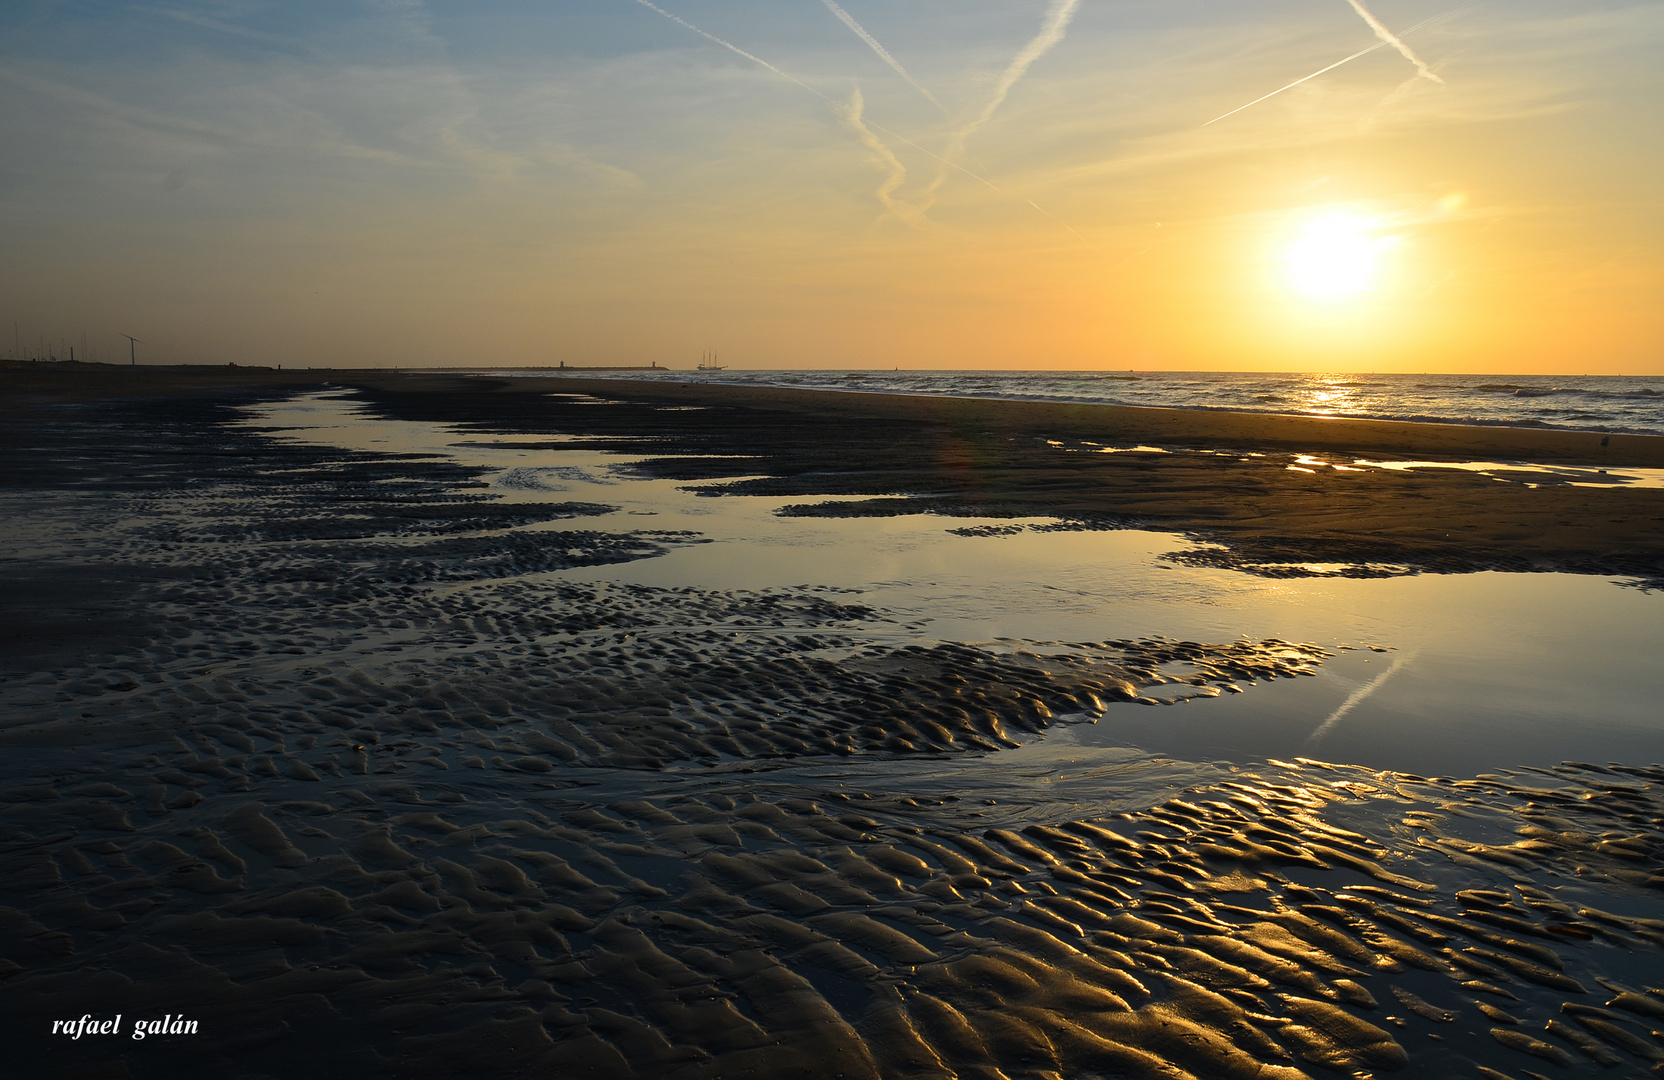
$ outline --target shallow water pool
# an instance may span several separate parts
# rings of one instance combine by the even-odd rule
[[[1141,749],[1185,760],[1251,761],[1309,756],[1424,774],[1466,775],[1492,767],[1554,764],[1566,760],[1653,762],[1664,759],[1664,595],[1611,579],[1557,574],[1418,575],[1368,580],[1329,575],[1275,579],[1175,563],[1162,556],[1200,546],[1185,537],[1145,531],[1047,531],[1045,522],[908,516],[843,519],[781,515],[793,499],[699,494],[684,483],[638,476],[631,456],[563,445],[561,437],[485,435],[439,425],[380,419],[344,393],[308,395],[252,410],[248,423],[277,436],[348,448],[424,454],[489,469],[490,491],[505,500],[602,503],[619,508],[584,527],[694,531],[712,542],[676,547],[658,558],[559,571],[561,579],[706,590],[824,588],[847,590],[886,614],[862,629],[875,640],[957,641],[1018,646],[1161,636],[1207,642],[1275,638],[1312,643],[1334,653],[1313,678],[1288,679],[1163,708],[1116,703],[1096,725],[1074,724],[1047,733],[1061,745]]]

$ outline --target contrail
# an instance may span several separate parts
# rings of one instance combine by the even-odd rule
[[[847,106],[755,55],[682,19],[648,0],[634,1],[710,41],[760,65],[832,106],[852,129],[857,121],[863,142],[889,165],[895,156],[874,137],[870,143],[866,139],[874,131],[881,132],[939,162],[945,168],[953,168],[998,194],[1007,195],[1002,189],[983,176],[881,125],[864,120],[854,106],[860,99]],[[995,97],[976,123],[986,120],[1029,66],[1062,38],[1080,0],[1052,0],[1042,31],[1019,55],[1003,74]],[[1033,209],[1059,223],[1084,242],[1084,238],[1070,226],[1031,200],[1023,199]],[[930,208],[928,198],[924,206],[905,208],[912,219],[921,216]],[[933,193],[943,180],[940,174],[930,189]],[[885,196],[892,194],[895,187],[888,187]],[[886,207],[891,206],[891,200],[885,197]]]
[[[853,32],[859,37],[888,65],[911,86],[945,113],[946,109],[928,90],[915,80],[893,56],[863,27],[842,7],[833,0],[822,0],[823,4]]]
[[[1385,42],[1377,43],[1359,51],[1316,72],[1297,80],[1203,124],[1204,128],[1236,114],[1294,87],[1302,84],[1358,58],[1382,48]]]
[[[991,118],[1008,96],[1011,90],[1031,66],[1062,39],[1079,5],[1079,0],[1051,0],[1039,33],[1027,43],[1001,74],[988,101],[975,117],[952,132],[940,160],[952,159],[962,153],[970,136]],[[945,180],[945,172],[940,171],[927,192],[927,204]]]
[[[888,211],[899,219],[910,222],[916,217],[911,208],[897,202],[892,196],[905,180],[906,168],[889,147],[880,140],[863,120],[864,100],[859,87],[855,87],[849,104],[839,116],[845,126],[857,136],[887,170],[887,175],[875,195]]]
[[[759,57],[678,17],[648,0],[634,1],[685,28],[773,72],[789,82],[819,98],[841,112],[846,108],[843,104]],[[972,178],[995,192],[1003,194],[1000,188],[982,176],[954,162],[883,126],[863,123],[864,125],[881,132]]]
[[[792,83],[835,105],[835,101],[775,66],[757,56],[721,38],[709,33],[656,5],[649,0],[637,0],[635,1],[683,27],[727,49],[764,67]]]
[[[1389,668],[1367,684],[1352,692],[1338,708],[1315,729],[1306,741],[1307,747],[1316,744],[1347,714],[1371,695],[1392,676],[1415,657],[1416,653],[1400,655]]]
[[[1444,81],[1425,64],[1399,36],[1395,35],[1359,0],[1348,0],[1350,5],[1366,22],[1383,43],[1392,45],[1402,56],[1416,66],[1420,76],[1442,85]]]
[[[1384,47],[1388,42],[1380,41],[1311,74],[1301,78],[1211,120],[1200,126],[1209,126],[1333,70],[1345,64]],[[1473,5],[1479,0],[1468,0],[1468,2],[1422,21],[1405,30],[1406,34],[1451,16]]]
[[[1052,0],[1040,31],[1017,55],[997,80],[994,91],[986,105],[974,119],[955,133],[956,148],[961,148],[965,140],[978,128],[988,121],[1006,99],[1010,91],[1036,61],[1062,40],[1079,4],[1079,0]]]

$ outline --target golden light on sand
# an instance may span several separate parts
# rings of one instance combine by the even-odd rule
[[[1375,220],[1358,214],[1345,212],[1325,212],[1306,218],[1282,253],[1287,285],[1302,297],[1321,300],[1336,300],[1372,291],[1379,284],[1382,254],[1395,245],[1394,238],[1375,235]]]

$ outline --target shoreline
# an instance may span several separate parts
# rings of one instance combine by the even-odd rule
[[[671,384],[641,380],[561,378],[561,385],[581,384],[581,391],[604,397],[617,396],[707,404],[735,404],[856,416],[987,424],[1000,428],[1043,428],[1060,435],[1199,445],[1260,445],[1307,450],[1414,453],[1473,459],[1504,457],[1523,462],[1664,467],[1664,436],[1484,423],[1468,424],[1203,408],[1166,407],[820,389],[744,386],[686,381]]]
[[[1184,558],[1273,577],[1305,575],[1310,564],[1333,564],[1346,576],[1390,576],[1414,572],[1555,571],[1664,580],[1664,489],[1616,485],[1584,488],[1546,471],[1519,473],[1507,483],[1482,473],[1437,467],[1439,457],[1489,460],[1515,456],[1609,468],[1664,462],[1664,437],[1569,436],[1529,429],[1480,429],[1374,421],[1344,421],[1109,406],[1072,406],[723,386],[575,380],[561,384],[574,398],[522,380],[483,377],[427,378],[358,381],[366,402],[389,418],[458,424],[479,431],[567,432],[607,437],[607,447],[650,459],[637,468],[649,475],[696,484],[704,494],[800,498],[780,512],[797,516],[876,517],[928,513],[952,517],[1051,517],[1078,528],[1144,528],[1206,538],[1227,550]],[[1357,470],[1349,457],[1312,463],[1310,456],[1361,452],[1415,456],[1435,468]],[[1156,445],[1152,452],[1113,452],[1085,443]]]
[[[445,381],[517,383],[530,376],[493,373],[522,370],[557,375],[561,387],[600,397],[746,407],[832,416],[955,424],[980,424],[1004,432],[1045,429],[1055,437],[1094,438],[1188,446],[1402,454],[1429,460],[1508,460],[1522,463],[1664,468],[1664,435],[1490,422],[1454,422],[1333,416],[1206,407],[1172,407],[861,390],[759,386],[685,379],[672,381],[585,377],[583,368],[489,369],[476,373],[460,369],[275,369],[264,367],[189,365],[134,367],[81,363],[38,364],[4,361],[0,363],[0,409],[33,402],[66,402],[116,397],[303,388],[330,384],[418,389]]]
[[[885,517],[908,514],[1005,518],[1051,517],[1070,529],[1135,528],[1177,533],[1219,544],[1221,549],[1173,558],[1275,578],[1329,573],[1370,577],[1491,570],[1592,574],[1632,578],[1651,589],[1664,579],[1664,487],[1572,482],[1554,466],[1612,469],[1664,467],[1664,437],[1142,407],[893,395],[881,393],[564,377],[557,383],[500,376],[333,370],[75,368],[32,373],[0,367],[0,409],[15,416],[5,442],[22,451],[42,409],[77,404],[79,413],[120,416],[127,401],[182,413],[308,390],[343,389],[386,418],[440,423],[471,430],[564,433],[645,459],[636,469],[710,494],[790,497],[782,514],[813,517]],[[1439,463],[1511,460],[1545,468],[1494,475]],[[1352,455],[1387,455],[1425,462],[1428,467],[1358,469]]]
[[[875,387],[863,379],[857,385],[822,383],[801,376],[840,374],[839,369],[816,369],[811,371],[759,370],[739,374],[793,376],[779,381],[702,377],[689,372],[664,369],[660,373],[676,378],[653,382],[829,392],[875,393],[887,396],[964,399],[997,402],[1025,402],[1046,405],[1097,405],[1132,408],[1169,408],[1184,412],[1226,412],[1349,420],[1371,420],[1466,427],[1497,427],[1664,437],[1664,427],[1630,427],[1618,423],[1590,426],[1554,421],[1511,418],[1501,413],[1493,417],[1431,413],[1406,415],[1358,410],[1335,412],[1309,411],[1235,403],[1222,405],[1149,403],[1037,392],[960,392],[950,388]],[[1086,371],[1022,372],[1008,370],[895,372],[858,370],[845,373],[847,377],[883,376],[993,376],[1018,386],[1030,375],[1040,384],[1059,379],[1086,378],[1090,382],[1161,382],[1164,377],[1230,375],[1300,378],[1308,373],[1149,372],[1142,375],[1119,375]],[[521,378],[566,374],[580,369],[494,367],[474,369],[446,369],[449,373]],[[1534,400],[1564,388],[1521,387],[1509,382],[1507,389],[1532,391],[1524,396]],[[1556,379],[1562,376],[1501,376],[1455,375],[1448,378]],[[1649,376],[1565,376],[1569,379],[1601,379],[1658,378]],[[1442,389],[1464,390],[1500,388],[1451,386]],[[1664,387],[1643,393],[1664,394]],[[1228,384],[1217,388],[1229,393]]]

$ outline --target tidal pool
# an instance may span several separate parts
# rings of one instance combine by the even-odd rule
[[[1492,767],[1554,764],[1566,760],[1649,762],[1664,760],[1664,595],[1609,578],[1556,574],[1483,573],[1359,579],[1330,574],[1275,579],[1172,562],[1163,556],[1204,546],[1184,537],[1156,532],[1048,530],[1049,521],[908,516],[849,519],[781,515],[796,499],[710,494],[710,486],[643,477],[631,468],[638,459],[543,435],[518,437],[379,418],[344,394],[307,395],[252,411],[249,423],[280,437],[348,448],[419,454],[491,469],[489,492],[511,502],[582,502],[617,506],[617,512],[585,520],[601,528],[692,531],[710,543],[681,545],[656,558],[558,571],[566,580],[705,590],[819,588],[843,589],[886,615],[860,632],[873,640],[983,642],[993,647],[1157,637],[1214,642],[1275,638],[1311,643],[1333,653],[1314,675],[1164,708],[1118,703],[1093,726],[1065,725],[1045,737],[1081,747],[1131,747],[1181,759],[1250,761],[1308,756],[1425,774],[1466,775]]]

